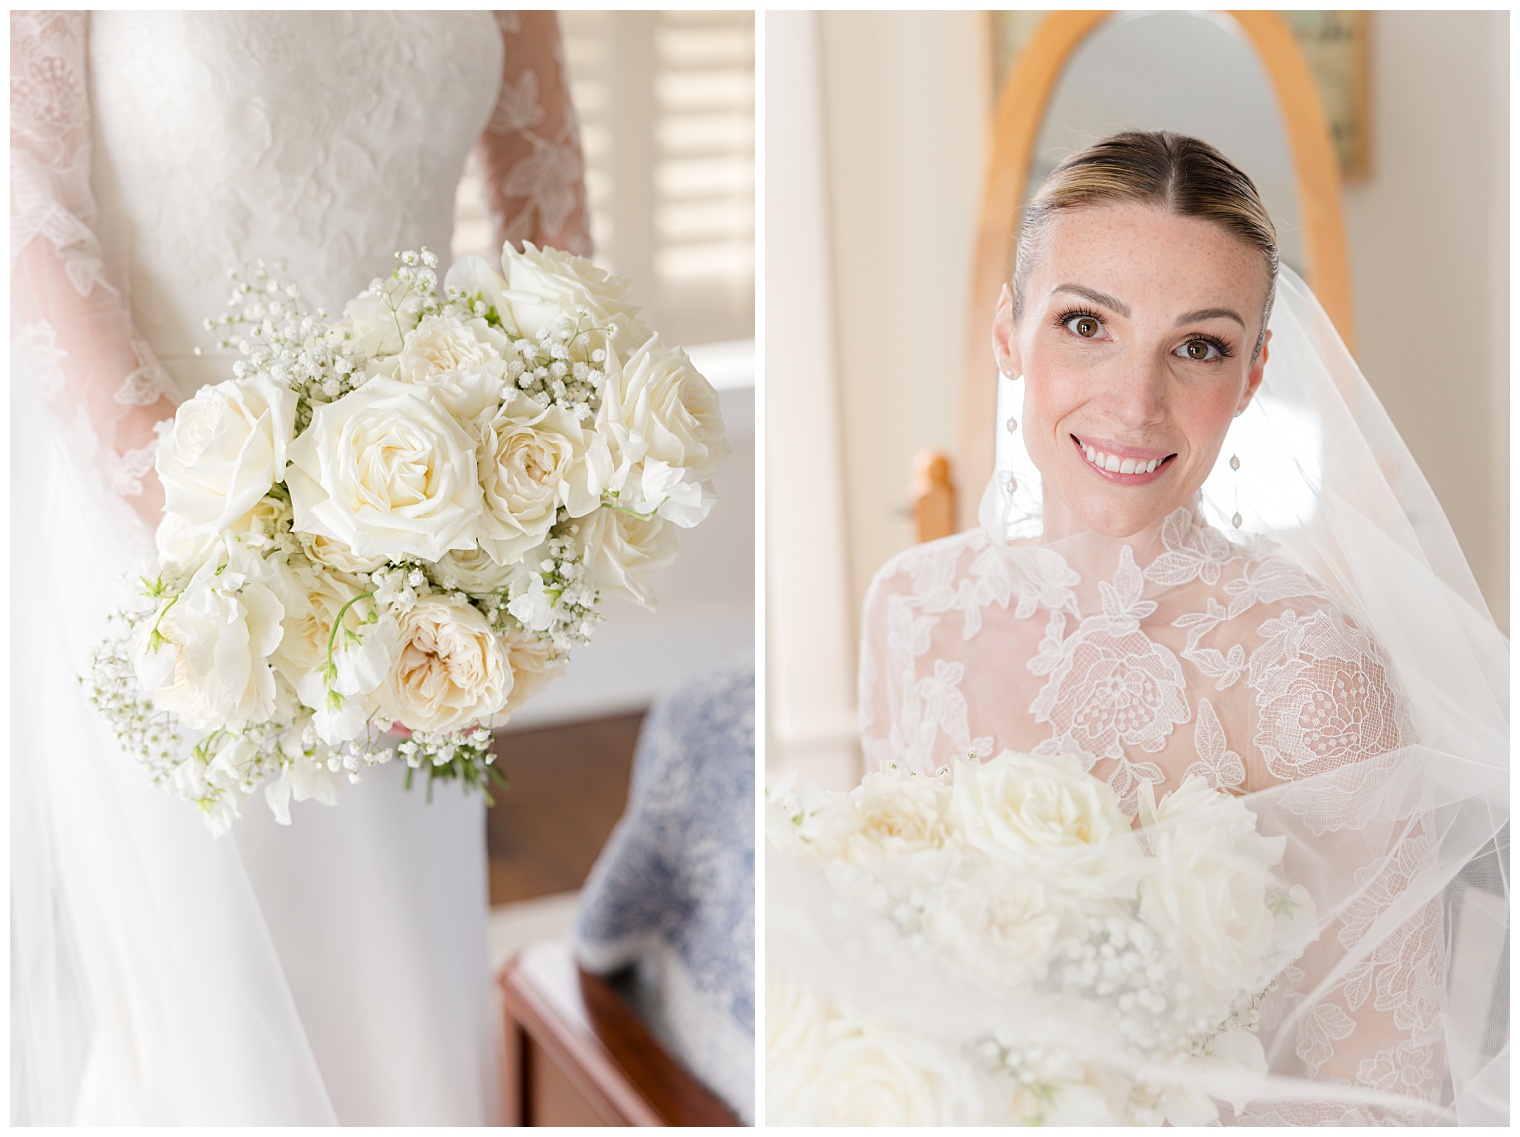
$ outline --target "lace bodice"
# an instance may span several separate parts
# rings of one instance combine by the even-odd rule
[[[151,491],[152,425],[202,384],[228,377],[228,359],[213,352],[202,322],[225,307],[225,272],[259,258],[281,262],[314,303],[334,308],[390,268],[393,251],[424,245],[448,253],[457,184],[468,154],[477,145],[498,236],[588,251],[580,155],[551,13],[421,12],[203,12],[12,13],[12,188],[14,331],[23,361],[93,449],[115,492],[130,497]],[[156,501],[139,506],[146,519],[157,517]]]
[[[1005,748],[1040,754],[1075,754],[1110,783],[1131,815],[1142,780],[1164,793],[1192,772],[1231,792],[1249,792],[1398,748],[1408,730],[1379,649],[1324,587],[1260,540],[1238,546],[1179,509],[1147,544],[1113,543],[1096,558],[1064,555],[1059,546],[999,547],[978,530],[910,549],[879,572],[867,602],[860,696],[867,760],[877,767],[891,761],[925,773],[973,752],[984,759]]]
[[[200,322],[223,309],[226,270],[258,256],[281,261],[317,304],[335,308],[388,268],[392,251],[422,245],[446,251],[451,233],[455,191],[465,160],[491,115],[501,72],[502,42],[486,12],[204,12],[92,13],[88,49],[95,162],[92,174],[103,246],[120,252],[136,325],[173,373],[193,373],[193,349],[208,342]]]
[[[1300,985],[1283,1006],[1305,1005],[1274,1068],[1352,1082],[1397,1094],[1432,1095],[1444,961],[1439,900],[1425,907],[1361,961],[1346,959],[1373,921],[1386,914],[1434,850],[1415,822],[1394,830],[1370,823],[1356,796],[1374,790],[1385,759],[1413,741],[1407,714],[1381,649],[1329,590],[1261,539],[1235,544],[1182,508],[1148,533],[1123,543],[1090,534],[1037,546],[998,546],[980,529],[910,549],[881,569],[866,603],[859,692],[867,766],[894,763],[925,774],[971,753],[985,759],[1005,749],[1041,754],[1075,754],[1110,784],[1131,816],[1143,783],[1152,783],[1158,798],[1193,773],[1232,793],[1267,791],[1307,840],[1291,845],[1287,862],[1310,876],[1334,860],[1342,898],[1354,881],[1358,896],[1342,918],[1333,919],[1290,978]],[[1343,974],[1309,1006],[1301,993],[1326,976]]]

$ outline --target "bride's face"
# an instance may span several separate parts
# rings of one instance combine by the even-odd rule
[[[1042,473],[1047,500],[1053,492],[1078,523],[1114,537],[1131,536],[1190,502],[1218,458],[1231,419],[1245,408],[1260,382],[1268,351],[1253,359],[1268,282],[1262,254],[1214,223],[1175,215],[1151,206],[1127,204],[1059,212],[1050,222],[1037,261],[1028,275],[1021,318],[1014,324],[1009,290],[999,305],[993,338],[1000,369],[1027,383],[1022,429],[1031,457]]]

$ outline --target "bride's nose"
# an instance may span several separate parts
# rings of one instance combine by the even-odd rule
[[[1107,408],[1117,421],[1128,427],[1139,427],[1152,424],[1164,417],[1165,397],[1165,366],[1156,361],[1136,362],[1114,373],[1106,394]]]

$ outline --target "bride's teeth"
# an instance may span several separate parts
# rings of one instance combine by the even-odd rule
[[[1091,462],[1095,461],[1095,451],[1093,447],[1083,444],[1083,448],[1086,458]]]
[[[1132,474],[1136,472],[1136,460],[1126,458],[1120,464],[1119,472],[1125,474]]]
[[[1112,455],[1106,455],[1104,461],[1104,468],[1110,472],[1119,472],[1120,468],[1120,460],[1116,457]]]

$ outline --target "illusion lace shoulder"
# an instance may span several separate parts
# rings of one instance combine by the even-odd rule
[[[278,262],[314,304],[334,308],[393,267],[393,252],[426,245],[447,258],[459,175],[474,148],[499,237],[588,250],[579,145],[552,13],[422,12],[13,12],[11,27],[13,345],[18,387],[40,410],[17,425],[18,461],[36,463],[49,492],[23,504],[28,566],[78,602],[19,621],[18,642],[47,637],[52,655],[17,679],[14,735],[27,832],[44,852],[19,893],[30,898],[13,923],[13,1007],[21,992],[16,1119],[159,1123],[485,1123],[495,1114],[496,1033],[487,970],[483,803],[455,792],[405,794],[398,769],[350,788],[340,809],[307,806],[288,830],[251,816],[235,838],[215,842],[159,809],[166,801],[96,727],[74,681],[103,628],[113,580],[141,550],[162,502],[152,471],[154,425],[202,385],[228,378],[234,353],[216,351],[204,321],[225,309],[227,270]],[[91,557],[79,558],[80,532],[91,533]]]
[[[1036,546],[1001,545],[977,529],[902,552],[876,575],[866,602],[859,692],[866,763],[928,773],[970,755],[985,759],[1006,749],[1045,755],[1078,754],[1088,770],[1108,782],[1131,817],[1147,782],[1157,797],[1196,774],[1218,789],[1267,801],[1301,833],[1284,861],[1291,874],[1320,875],[1327,860],[1356,875],[1358,893],[1302,959],[1266,1016],[1274,1071],[1341,1081],[1409,1097],[1435,1096],[1444,963],[1440,900],[1421,905],[1367,959],[1347,960],[1344,953],[1375,922],[1396,917],[1404,888],[1435,852],[1415,821],[1393,830],[1374,825],[1388,796],[1398,793],[1392,759],[1413,742],[1413,728],[1382,649],[1334,593],[1259,538],[1236,544],[1183,508],[1150,531],[1123,543],[1088,534]],[[1352,1117],[1359,1109],[1297,1103],[1272,1114],[1287,1123]]]

